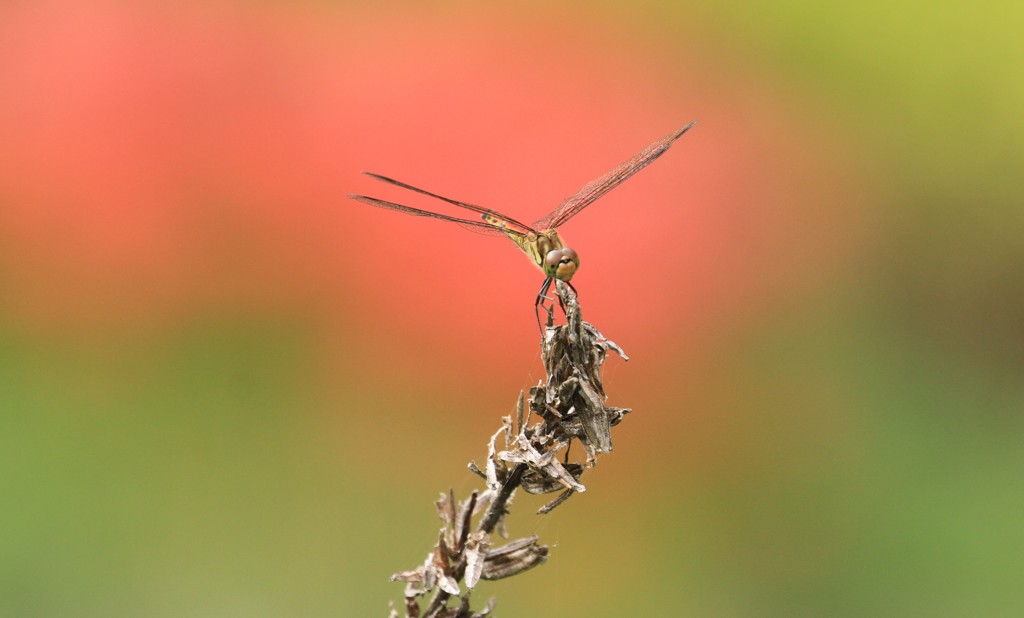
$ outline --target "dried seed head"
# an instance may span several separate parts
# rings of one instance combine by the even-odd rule
[[[604,406],[606,398],[600,373],[610,350],[628,360],[620,348],[582,319],[576,297],[565,283],[558,280],[555,291],[566,311],[566,325],[548,327],[542,345],[542,357],[547,375],[545,380],[529,390],[528,400],[521,391],[514,416],[503,417],[501,426],[489,439],[484,470],[471,461],[468,467],[486,481],[486,490],[458,503],[452,491],[440,495],[435,507],[443,524],[433,550],[420,567],[393,575],[391,580],[406,582],[406,618],[485,618],[494,609],[494,598],[480,612],[471,611],[469,593],[481,579],[493,580],[519,574],[546,561],[549,549],[533,535],[490,549],[492,531],[508,538],[503,524],[516,489],[520,486],[530,494],[561,493],[537,512],[548,513],[573,495],[587,489],[579,482],[585,469],[594,465],[598,456],[612,450],[611,429],[631,410]],[[573,441],[579,441],[586,455],[585,462],[569,462],[569,450]],[[427,608],[421,611],[419,597],[434,593]],[[392,608],[390,618],[397,618],[397,612]],[[475,515],[483,512],[474,526]],[[468,591],[462,596],[461,583]],[[502,436],[503,449],[497,444]]]

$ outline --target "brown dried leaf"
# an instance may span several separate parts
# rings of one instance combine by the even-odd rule
[[[564,502],[576,492],[572,489],[567,489],[556,498],[539,509],[538,508],[537,514],[543,515],[549,513]]]
[[[584,433],[596,453],[610,452],[612,448],[609,419],[606,413],[602,399],[591,382],[584,380],[579,382],[583,403],[579,410],[580,418],[583,423]]]
[[[454,524],[455,520],[454,499],[452,490],[446,493],[441,493],[439,498],[435,503],[436,510],[444,526],[443,530],[450,530]]]
[[[543,470],[531,467],[524,474],[522,480],[522,486],[525,491],[531,494],[544,494],[564,490],[566,489],[566,485],[559,475],[554,475],[547,473]],[[585,468],[581,464],[575,463],[560,464],[572,478],[578,482]]]
[[[438,579],[438,584],[440,588],[451,595],[456,596],[460,594],[461,592],[458,582],[455,578],[449,575],[441,575]]]
[[[528,421],[524,417],[524,393],[521,389],[517,402],[516,411],[517,412],[515,430],[520,433],[524,432],[525,425]]]
[[[465,564],[464,581],[468,589],[472,590],[476,585],[482,575],[484,564],[484,560],[489,547],[489,542],[488,535],[482,531],[477,531],[469,536],[466,543],[464,555],[465,557]]]
[[[579,379],[575,374],[568,377],[557,386],[557,399],[564,404],[570,402],[576,394],[577,390],[579,387]]]
[[[446,529],[442,528],[439,533],[439,538],[433,553],[432,567],[436,569],[439,574],[445,574],[451,572],[451,563],[450,561],[451,551],[447,544],[445,539],[446,533]]]
[[[417,597],[428,593],[435,587],[437,579],[437,572],[434,563],[436,548],[426,558],[423,565],[414,570],[401,572],[394,574],[390,577],[390,581],[402,581],[407,583],[404,592],[405,598],[414,600]]]
[[[422,567],[411,571],[398,572],[389,577],[389,581],[396,582],[394,581],[411,582],[422,582],[425,574]]]
[[[585,491],[585,487],[576,480],[557,459],[556,455],[557,447],[544,453],[538,452],[524,436],[518,436],[512,450],[504,451],[497,454],[500,459],[514,463],[525,463],[538,474],[546,476],[556,480],[566,487],[572,488],[580,492]]]
[[[537,544],[538,536],[534,536],[519,539],[487,553],[485,558],[483,571],[482,575],[483,579],[494,580],[515,575],[545,562],[548,554],[548,547]]]
[[[495,444],[497,437],[503,433],[507,433],[507,429],[504,422],[502,428],[492,435],[488,444],[488,458],[485,473],[487,483],[488,493],[495,493],[499,491],[507,478],[508,471],[496,455],[496,448]]]

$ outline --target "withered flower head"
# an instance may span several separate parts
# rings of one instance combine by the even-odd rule
[[[611,429],[631,410],[604,406],[606,398],[600,372],[610,350],[629,360],[620,348],[581,318],[577,299],[564,282],[558,280],[555,292],[566,313],[567,324],[547,327],[541,350],[547,378],[531,389],[528,403],[522,391],[518,398],[515,418],[504,416],[501,427],[489,438],[487,459],[483,470],[471,461],[468,467],[485,480],[486,489],[457,504],[452,490],[441,495],[435,506],[443,524],[434,548],[420,567],[391,576],[392,581],[406,581],[406,618],[484,618],[494,609],[493,597],[480,612],[470,610],[470,593],[481,579],[493,580],[516,575],[546,562],[549,548],[539,544],[537,535],[514,540],[492,550],[490,544],[493,531],[507,539],[504,521],[516,489],[521,487],[530,494],[561,493],[537,512],[546,514],[573,495],[587,490],[580,480],[585,469],[596,465],[597,456],[612,451]],[[569,462],[569,450],[574,440],[580,443],[586,456],[584,462]],[[420,597],[434,594],[425,610],[420,610]],[[391,618],[398,618],[398,612],[391,608]],[[501,436],[503,449],[496,444]]]

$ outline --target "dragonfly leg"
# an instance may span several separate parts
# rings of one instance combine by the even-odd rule
[[[546,295],[549,290],[553,280],[553,279],[549,277],[545,279],[535,301],[535,313],[539,329],[543,339],[544,332],[544,328],[541,323],[539,311],[543,304],[543,300],[547,299]],[[550,325],[553,321],[553,316],[550,308],[546,307],[545,308],[548,312],[548,324]]]

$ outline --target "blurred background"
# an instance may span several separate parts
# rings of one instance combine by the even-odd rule
[[[532,305],[542,276],[508,241],[367,207],[343,197],[358,192],[426,208],[440,205],[359,175],[366,169],[532,221],[655,139],[696,118],[701,122],[660,159],[561,229],[583,263],[575,280],[585,316],[633,357],[605,366],[609,404],[636,410],[615,433],[615,451],[583,478],[589,489],[545,518],[531,514],[539,503],[520,497],[508,522],[512,535],[538,534],[555,547],[547,566],[485,587],[502,616],[1012,616],[1024,614],[1024,417],[1024,206],[1020,3],[891,2],[526,2],[506,9],[474,3],[200,2],[42,1],[11,1],[0,7],[0,616],[382,616],[403,591],[386,577],[421,563],[437,538],[433,500],[450,486],[463,497],[480,484],[465,469],[525,389],[542,377]]]

